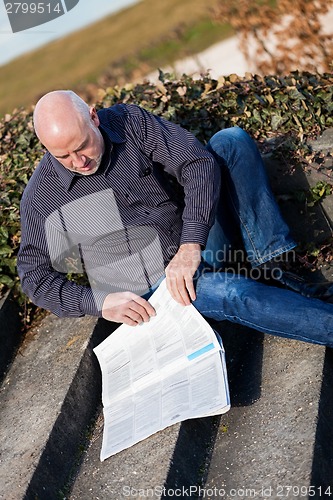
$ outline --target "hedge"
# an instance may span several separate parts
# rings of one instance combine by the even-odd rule
[[[321,133],[325,128],[333,127],[333,74],[313,74],[296,72],[284,77],[268,76],[262,77],[248,74],[243,78],[233,75],[216,80],[204,75],[199,81],[185,75],[180,80],[174,81],[171,75],[160,72],[159,82],[155,84],[147,83],[110,88],[100,90],[96,107],[101,108],[121,102],[135,103],[153,112],[179,124],[191,131],[204,143],[219,129],[237,125],[242,127],[258,140],[279,134],[289,134],[297,148],[304,145],[307,137]],[[19,206],[20,198],[31,174],[43,153],[42,147],[34,135],[32,120],[32,110],[21,109],[3,117],[0,122],[0,179],[2,194],[0,205],[0,294],[13,287],[19,290],[16,268],[16,257],[20,242],[20,227]]]

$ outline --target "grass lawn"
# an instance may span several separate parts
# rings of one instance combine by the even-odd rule
[[[131,71],[152,70],[165,64],[170,64],[180,57],[196,53],[232,34],[229,27],[215,24],[211,21],[212,10],[219,0],[144,0],[92,25],[16,59],[0,68],[0,115],[12,111],[15,107],[31,105],[45,92],[59,88],[74,88],[90,83],[94,83],[107,71],[110,75],[115,67],[117,76],[122,84],[124,79],[131,76]]]

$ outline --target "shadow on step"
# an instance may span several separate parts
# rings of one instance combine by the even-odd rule
[[[333,349],[327,347],[325,356],[321,391],[319,403],[318,417],[314,448],[312,468],[312,475],[310,484],[314,487],[316,494],[313,498],[330,498],[333,494],[333,390]]]
[[[179,434],[164,487],[164,495],[160,498],[169,498],[168,490],[174,491],[178,488],[187,489],[191,494],[190,498],[198,498],[197,493],[200,486],[204,485],[220,424],[221,416],[214,416],[182,422]],[[232,406],[248,406],[258,399],[260,395],[264,335],[260,333],[235,324],[225,322],[213,325],[220,333],[226,353],[227,367],[231,401]]]

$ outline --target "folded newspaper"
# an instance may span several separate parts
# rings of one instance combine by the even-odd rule
[[[194,306],[182,306],[173,299],[168,291],[164,280],[149,300],[156,310],[156,316],[151,318],[149,322],[134,327],[122,325],[104,341],[94,349],[100,364],[102,373],[102,397],[104,417],[104,428],[102,448],[100,457],[101,461],[129,447],[155,433],[173,424],[188,419],[220,414],[229,410],[230,403],[224,352],[222,341]]]

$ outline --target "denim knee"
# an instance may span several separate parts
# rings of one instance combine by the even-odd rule
[[[256,144],[247,132],[241,128],[237,126],[221,130],[213,135],[207,144],[207,148],[212,154],[224,157],[223,154],[228,151],[230,153],[234,147],[237,146],[237,150],[244,149],[248,150],[248,148],[256,148]]]
[[[239,127],[232,127],[230,128],[221,130],[214,135],[207,144],[207,149],[215,158],[220,165],[230,168],[234,163],[247,164],[246,159],[250,159],[256,163],[258,160],[259,152],[254,141],[246,131]]]

